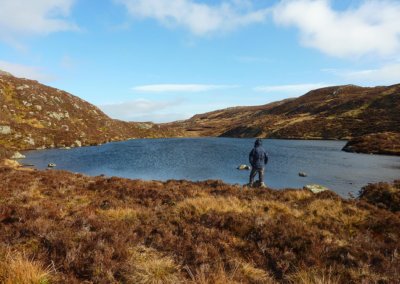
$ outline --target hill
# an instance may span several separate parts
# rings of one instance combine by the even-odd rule
[[[177,135],[166,127],[150,123],[136,123],[119,121],[110,118],[96,107],[85,101],[64,91],[49,87],[32,80],[17,78],[6,72],[0,72],[0,149],[0,156],[6,151],[3,149],[21,150],[58,147],[75,147],[87,145],[93,145],[132,138],[170,137]]]
[[[186,136],[212,136],[235,137],[262,137],[290,139],[347,139],[373,133],[386,132],[400,133],[400,84],[394,86],[367,88],[351,85],[328,87],[311,91],[301,97],[282,101],[260,106],[230,108],[197,115],[188,120],[174,123],[168,125],[184,131]]]
[[[215,181],[193,182],[184,181],[150,182],[117,178],[92,177],[60,171],[31,171],[0,167],[0,180],[8,181],[0,184],[2,199],[0,205],[0,283],[397,283],[400,276],[400,230],[399,199],[400,183],[370,185],[362,190],[360,199],[346,200],[329,191],[314,194],[306,190],[277,190],[266,189],[252,190]]]

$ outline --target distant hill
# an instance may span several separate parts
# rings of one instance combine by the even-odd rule
[[[328,87],[311,91],[297,99],[291,99],[260,106],[230,108],[197,115],[187,120],[174,123],[168,125],[184,131],[186,136],[211,136],[234,137],[255,137],[309,139],[347,139],[373,133],[386,132],[400,133],[400,84],[396,85],[367,88],[351,85]]]
[[[168,137],[177,135],[166,127],[150,123],[134,123],[115,120],[110,118],[96,107],[81,99],[66,92],[40,84],[36,81],[25,79],[17,78],[6,72],[0,71],[0,146],[7,149],[18,150],[59,147],[71,147],[97,144],[114,141],[143,137]]]

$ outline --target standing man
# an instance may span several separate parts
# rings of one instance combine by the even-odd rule
[[[251,151],[249,155],[249,161],[252,167],[251,171],[250,176],[249,186],[252,187],[254,184],[254,179],[257,173],[258,173],[260,186],[261,187],[265,188],[266,187],[264,183],[264,170],[265,166],[268,162],[268,158],[267,154],[263,148],[262,145],[262,140],[258,138],[255,142],[255,146],[254,147]]]

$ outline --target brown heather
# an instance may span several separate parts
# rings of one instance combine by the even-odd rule
[[[178,181],[157,182],[101,177],[92,177],[60,171],[23,171],[2,166],[0,170],[0,283],[107,283],[396,283],[400,277],[400,223],[398,191],[400,183],[371,185],[363,189],[360,199],[345,200],[330,191],[315,195],[305,190],[252,190],[215,181],[196,182]]]
[[[379,154],[394,155],[400,155],[400,133],[386,132],[382,133],[377,133],[366,135],[352,139],[346,144],[343,150],[350,152],[365,153]]]

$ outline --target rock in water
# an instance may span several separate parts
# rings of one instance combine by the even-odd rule
[[[298,176],[299,175],[301,177],[307,177],[307,174],[304,172],[299,172]]]
[[[56,164],[54,163],[49,163],[48,166],[50,168],[56,167]]]
[[[15,152],[11,158],[12,159],[25,159],[26,157],[27,156],[20,154],[22,153],[16,152]]]
[[[250,170],[250,166],[246,165],[241,165],[236,168],[239,170]]]
[[[325,191],[326,191],[330,190],[326,187],[320,185],[314,184],[310,185],[306,185],[304,188],[308,190],[309,190],[315,194]]]

